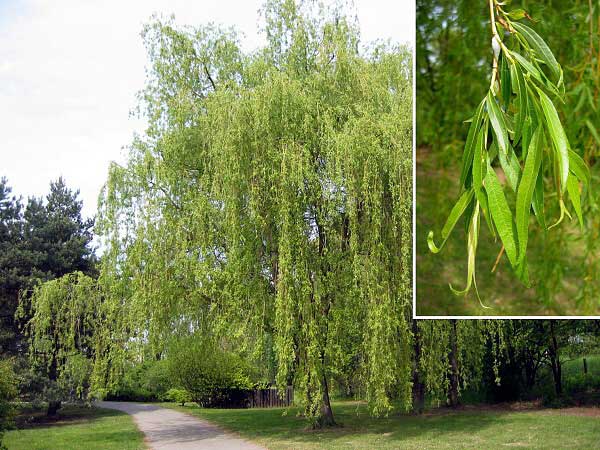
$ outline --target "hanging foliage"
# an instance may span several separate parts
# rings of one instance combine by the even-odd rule
[[[28,299],[22,299],[16,314],[22,318],[27,311],[31,318],[25,325],[25,332],[29,339],[29,358],[33,369],[44,377],[44,389],[42,393],[44,400],[49,402],[48,415],[55,414],[63,400],[87,401],[90,385],[90,379],[96,344],[96,334],[101,307],[101,297],[95,280],[80,272],[73,272],[60,278],[45,282],[36,286]]]
[[[413,329],[413,343],[419,348],[414,354],[415,373],[413,373],[413,382],[423,385],[421,391],[417,396],[413,390],[413,403],[417,412],[422,412],[426,391],[433,403],[442,404],[446,403],[454,407],[459,404],[462,392],[466,389],[479,387],[483,378],[483,371],[487,369],[493,372],[496,383],[500,382],[498,371],[500,365],[506,358],[507,345],[504,337],[509,330],[510,322],[490,320],[451,320],[418,320]],[[486,354],[491,356],[492,363],[491,367],[484,367]]]
[[[274,375],[281,390],[291,383],[301,392],[307,418],[314,427],[334,424],[329,398],[330,383],[335,374],[347,373],[349,351],[354,355],[372,413],[385,415],[391,408],[391,396],[404,398],[404,407],[410,407],[410,335],[406,321],[411,297],[412,93],[410,51],[404,47],[378,44],[361,51],[357,25],[340,11],[315,13],[309,4],[273,0],[264,7],[268,45],[248,55],[242,52],[235,32],[214,27],[177,30],[172,21],[156,21],[145,27],[144,36],[150,58],[149,83],[141,95],[141,109],[150,123],[145,134],[133,142],[126,167],[112,166],[101,200],[98,227],[106,247],[100,280],[107,294],[107,320],[115,328],[101,340],[107,357],[97,363],[101,374],[126,356],[122,348],[142,356],[145,347],[153,354],[164,352],[171,336],[201,332],[262,368],[265,378]]]
[[[442,243],[435,244],[433,231],[428,234],[428,245],[433,254],[440,251],[462,215],[467,216],[467,240],[468,270],[466,287],[462,290],[451,289],[456,295],[465,295],[473,285],[476,291],[475,266],[481,214],[486,220],[491,234],[500,239],[502,245],[498,259],[505,253],[515,274],[528,287],[530,283],[527,261],[527,249],[531,211],[542,230],[547,230],[559,224],[565,216],[572,217],[566,203],[568,198],[579,223],[583,228],[582,198],[589,189],[590,173],[586,163],[570,145],[553,101],[561,100],[564,93],[562,68],[545,42],[532,28],[519,20],[532,18],[522,9],[506,11],[502,2],[489,0],[489,10],[492,33],[493,65],[489,91],[472,116],[463,155],[460,179],[461,193],[441,232]],[[552,225],[545,214],[544,201],[551,196],[557,199],[561,216]],[[506,190],[500,180],[505,180]],[[554,192],[549,194],[549,185]]]

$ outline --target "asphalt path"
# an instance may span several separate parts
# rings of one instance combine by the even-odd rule
[[[144,433],[146,443],[151,450],[189,450],[193,449],[212,450],[264,450],[264,447],[259,446],[227,432],[211,422],[181,412],[151,404],[128,402],[117,402],[101,401],[96,403],[99,407],[119,410],[131,415],[139,430]]]

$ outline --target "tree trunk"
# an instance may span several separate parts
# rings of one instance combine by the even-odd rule
[[[583,359],[583,367],[584,375],[587,375],[588,373],[587,361],[585,357]]]
[[[457,337],[457,327],[456,318],[450,321],[452,325],[450,337],[450,349],[449,360],[451,368],[449,394],[449,403],[451,407],[456,408],[459,404],[459,397],[458,393],[459,387],[459,375],[458,360]]]
[[[50,381],[56,383],[58,378],[58,362],[57,358],[58,350],[55,342],[53,350],[51,363],[49,368],[48,377]],[[57,413],[61,406],[61,400],[49,400],[48,402],[47,417],[55,417]]]
[[[413,323],[412,327],[414,343],[414,358],[412,379],[413,383],[412,390],[412,400],[413,412],[417,414],[423,413],[425,401],[425,386],[421,378],[419,370],[419,362],[421,354],[421,339],[417,320],[413,318]]]
[[[322,383],[322,388],[323,392],[321,409],[320,413],[321,413],[317,424],[319,428],[336,426],[337,425],[334,419],[333,412],[331,406],[328,389],[328,385],[326,377],[323,372]]]
[[[48,405],[47,414],[48,417],[52,417],[56,416],[58,411],[61,407],[61,401],[59,400],[57,401],[49,401]]]
[[[555,387],[555,391],[557,396],[562,396],[562,379],[560,358],[557,339],[556,338],[554,326],[554,320],[550,320],[550,336],[549,355],[551,366]]]

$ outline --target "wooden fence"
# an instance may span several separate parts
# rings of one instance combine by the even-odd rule
[[[248,406],[250,408],[284,407],[289,406],[293,403],[293,388],[289,385],[284,392],[283,398],[280,397],[276,388],[256,389],[250,392]]]

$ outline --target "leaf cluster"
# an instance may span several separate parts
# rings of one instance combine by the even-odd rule
[[[530,285],[527,257],[530,216],[534,215],[541,229],[545,231],[559,224],[565,215],[572,217],[565,203],[567,196],[583,230],[582,198],[589,190],[591,176],[587,165],[579,154],[572,149],[552,98],[560,100],[564,92],[562,69],[546,43],[532,28],[516,20],[527,15],[522,10],[504,11],[501,4],[492,0],[490,6],[494,57],[490,87],[486,96],[480,103],[471,119],[463,154],[460,179],[461,193],[441,232],[442,244],[436,245],[431,231],[428,237],[429,249],[436,254],[441,250],[461,216],[466,215],[468,262],[467,285],[461,292],[450,287],[457,295],[466,294],[473,284],[476,289],[475,264],[481,214],[486,220],[490,233],[501,240],[502,247],[498,258],[505,253],[515,274],[526,286]],[[560,217],[553,225],[549,225],[545,213],[545,197],[556,196],[560,210]],[[548,185],[552,186],[554,193],[548,194]]]

